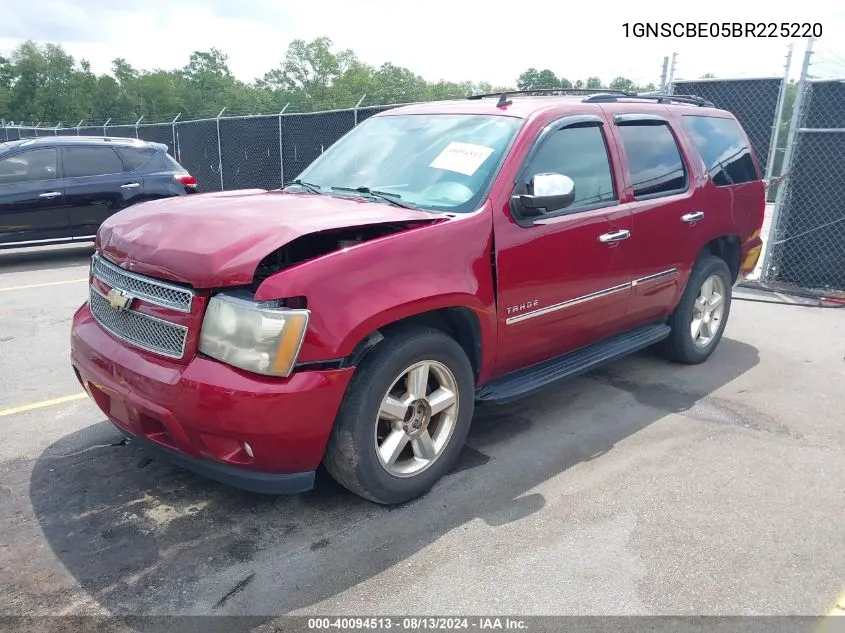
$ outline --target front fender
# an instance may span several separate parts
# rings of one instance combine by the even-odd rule
[[[489,350],[495,347],[497,318],[491,260],[492,236],[492,221],[489,213],[481,212],[411,229],[328,254],[281,271],[266,279],[256,291],[255,300],[268,300],[304,296],[311,311],[311,320],[299,357],[299,362],[316,362],[343,358],[351,354],[358,343],[375,330],[410,316],[447,307],[463,307],[472,310],[478,317],[483,348]],[[492,361],[492,354],[483,355],[485,365]]]

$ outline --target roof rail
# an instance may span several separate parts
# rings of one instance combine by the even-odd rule
[[[656,93],[640,94],[635,94],[631,93],[623,95],[604,93],[589,96],[584,98],[583,102],[591,103],[616,102],[621,98],[628,99],[634,99],[649,100],[664,104],[677,103],[685,103],[702,107],[716,107],[713,103],[695,95],[677,95]]]
[[[523,96],[540,96],[547,95],[552,96],[556,95],[558,96],[599,93],[611,93],[626,96],[635,96],[634,93],[627,92],[622,90],[606,89],[590,89],[568,88],[554,88],[550,89],[510,90],[502,92],[478,94],[469,95],[466,98],[470,100],[478,100],[484,98],[498,97],[501,104],[506,101],[508,95]]]

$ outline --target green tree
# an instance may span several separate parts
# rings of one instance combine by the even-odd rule
[[[631,80],[624,77],[620,76],[613,79],[610,83],[608,87],[615,90],[623,90],[627,91],[635,88],[635,83]]]
[[[11,66],[10,86],[8,96],[8,107],[15,119],[25,119],[31,121],[57,121],[68,116],[71,110],[69,88],[75,68],[74,58],[67,54],[61,46],[53,44],[40,46],[30,40],[18,46],[12,53],[10,62]]]
[[[228,114],[253,114],[277,112],[289,103],[293,112],[353,106],[366,94],[365,105],[462,98],[475,93],[499,93],[513,90],[511,86],[497,86],[485,81],[427,81],[411,69],[388,62],[375,66],[363,62],[350,50],[336,50],[330,38],[319,37],[310,41],[295,40],[290,43],[280,64],[252,82],[243,82],[234,77],[225,53],[217,48],[193,52],[183,67],[147,70],[138,69],[123,57],[115,57],[108,73],[96,75],[86,60],[77,60],[57,44],[20,43],[7,58],[0,57],[0,118],[17,121],[75,124],[80,120],[101,123],[110,118],[113,123],[132,123],[143,115],[147,121],[169,121],[178,111],[183,120],[216,114],[225,107]],[[556,75],[552,70],[532,68],[523,72],[516,81],[517,90],[602,88],[602,81],[596,77],[573,81]],[[634,82],[618,76],[610,86],[634,90]],[[787,112],[794,97],[794,86],[787,98]]]
[[[367,94],[367,103],[407,103],[425,100],[427,95],[427,83],[423,78],[406,68],[396,66],[390,63],[385,63],[371,77],[369,87],[363,86],[356,93],[360,95]]]
[[[185,107],[193,112],[200,112],[215,113],[228,105],[227,98],[232,91],[235,81],[227,63],[227,56],[215,47],[208,51],[196,51],[190,55],[189,63],[182,69],[181,77],[192,88],[186,91],[184,102]],[[160,88],[164,88],[166,81],[158,81],[153,84]],[[160,80],[164,77],[156,77]]]
[[[555,89],[561,87],[561,81],[552,70],[546,69],[539,71],[532,67],[521,74],[517,80],[517,87],[521,90]]]
[[[133,114],[128,108],[127,101],[119,83],[114,77],[105,74],[98,77],[92,95],[92,104],[91,113],[87,116],[81,112],[73,118],[103,121],[112,116],[116,121],[127,121]]]
[[[460,99],[473,94],[473,85],[471,81],[459,82],[453,82],[441,80],[436,83],[427,85],[427,89],[426,100]]]
[[[337,53],[332,52],[333,41],[327,37],[321,37],[306,43],[304,40],[295,40],[290,43],[281,66],[268,72],[257,82],[260,87],[288,95],[301,105],[307,102],[319,106],[333,105],[332,85],[358,60],[352,50],[344,50]]]
[[[13,68],[10,60],[0,55],[0,113],[5,113],[9,111],[9,104],[11,96],[11,90],[13,78]]]

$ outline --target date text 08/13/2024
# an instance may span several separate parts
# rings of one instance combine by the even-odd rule
[[[622,23],[625,37],[644,38],[797,38],[818,38],[822,36],[823,28],[821,23],[775,22],[681,22],[674,23],[663,22]]]
[[[524,619],[509,617],[440,617],[410,616],[402,617],[381,616],[377,617],[320,617],[308,618],[307,626],[309,630],[321,630],[340,629],[354,631],[362,631],[366,629],[380,629],[385,630],[394,629],[402,631],[421,630],[524,630],[528,627]]]

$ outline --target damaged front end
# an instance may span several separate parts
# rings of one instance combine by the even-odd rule
[[[296,266],[322,257],[431,223],[415,221],[334,229],[304,235],[275,250],[260,261],[251,286],[226,289],[211,296],[204,317],[198,350],[208,356],[256,374],[287,378],[293,371],[312,316],[306,296],[272,295],[256,301],[260,286],[271,277]],[[340,275],[348,271],[340,261],[337,270]]]
[[[251,289],[254,293],[264,281],[277,273],[302,263],[367,242],[372,241],[409,230],[413,228],[428,225],[439,219],[434,217],[431,221],[415,221],[352,227],[335,229],[304,235],[273,251],[261,260],[256,269]]]

